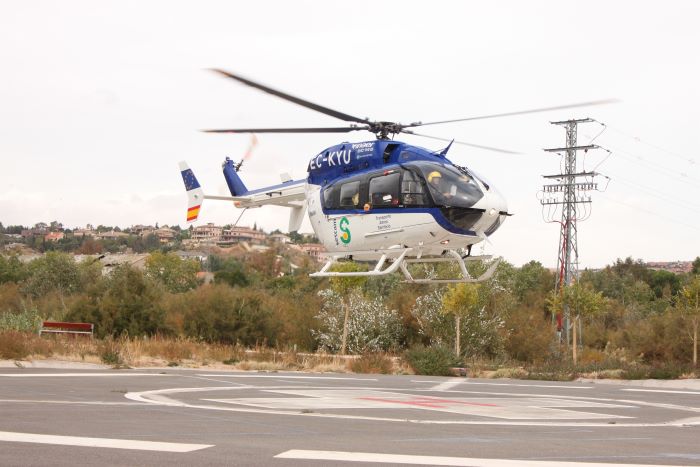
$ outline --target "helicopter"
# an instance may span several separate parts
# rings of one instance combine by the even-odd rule
[[[415,127],[541,112],[609,103],[611,99],[466,118],[405,124],[361,118],[313,103],[224,70],[212,69],[222,76],[299,105],[347,122],[347,126],[310,128],[260,128],[203,130],[208,133],[343,133],[366,131],[374,134],[377,139],[360,142],[342,142],[319,152],[309,159],[306,178],[294,180],[287,175],[282,175],[282,183],[257,189],[248,189],[239,175],[244,159],[236,162],[227,157],[221,165],[231,196],[206,195],[191,168],[184,161],[179,164],[187,195],[187,222],[196,222],[204,199],[233,202],[234,207],[246,209],[272,205],[290,207],[289,232],[298,231],[307,212],[313,230],[327,251],[325,264],[310,277],[381,276],[400,272],[409,283],[440,283],[483,282],[493,275],[500,259],[496,258],[480,276],[472,277],[467,268],[467,261],[492,261],[492,255],[471,255],[472,246],[487,239],[513,214],[508,212],[506,201],[496,187],[473,170],[448,159],[447,154],[454,143],[513,155],[513,151],[442,138],[415,132]],[[450,278],[415,277],[409,268],[410,263],[446,263],[458,264],[459,276]],[[449,145],[436,151],[394,140],[399,133],[447,141]],[[339,272],[331,270],[335,263],[344,260],[374,262],[374,267],[366,271]]]

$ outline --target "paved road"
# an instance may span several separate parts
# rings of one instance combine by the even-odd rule
[[[60,370],[56,369],[0,369],[0,465],[319,465],[351,465],[348,461],[401,465],[412,464],[495,466],[570,466],[574,463],[700,465],[700,386],[682,388],[573,382],[567,383],[402,376],[229,372],[198,370]]]

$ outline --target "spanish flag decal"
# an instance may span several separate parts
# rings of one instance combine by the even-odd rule
[[[196,220],[198,216],[201,205],[193,206],[193,207],[188,208],[187,213],[187,220],[188,222]]]

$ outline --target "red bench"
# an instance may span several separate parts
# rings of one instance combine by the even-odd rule
[[[86,335],[92,336],[94,332],[94,324],[90,323],[55,322],[51,321],[43,321],[41,331],[40,329],[40,334],[49,333],[65,334]]]

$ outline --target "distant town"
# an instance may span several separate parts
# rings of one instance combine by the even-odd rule
[[[57,221],[48,223],[40,222],[33,226],[5,226],[0,222],[0,249],[5,254],[15,254],[23,262],[28,262],[50,251],[60,251],[74,254],[77,261],[89,257],[99,257],[106,266],[128,263],[136,267],[142,265],[149,253],[155,251],[172,252],[184,259],[197,259],[204,264],[209,254],[242,257],[252,253],[263,253],[271,251],[292,259],[286,262],[292,270],[298,266],[294,263],[304,262],[304,258],[312,262],[321,261],[321,254],[326,251],[314,235],[294,233],[287,234],[277,231],[268,233],[256,227],[225,225],[221,226],[210,223],[183,229],[178,226],[136,225],[126,228],[89,224],[84,227],[68,228]]]
[[[126,228],[88,224],[84,227],[66,228],[58,220],[49,223],[39,222],[32,227],[15,225],[5,226],[0,222],[0,249],[5,253],[16,253],[24,263],[30,261],[47,251],[62,251],[81,255],[109,255],[114,261],[120,257],[133,261],[152,251],[172,251],[184,258],[205,257],[210,254],[231,254],[235,256],[248,252],[264,252],[274,248],[284,251],[303,253],[316,262],[321,261],[325,249],[313,234],[285,233],[279,231],[267,232],[254,226],[217,225],[209,223],[183,229],[179,226],[157,225],[135,225]],[[692,261],[649,261],[644,263],[649,269],[666,271],[678,274],[691,272],[693,265]]]

